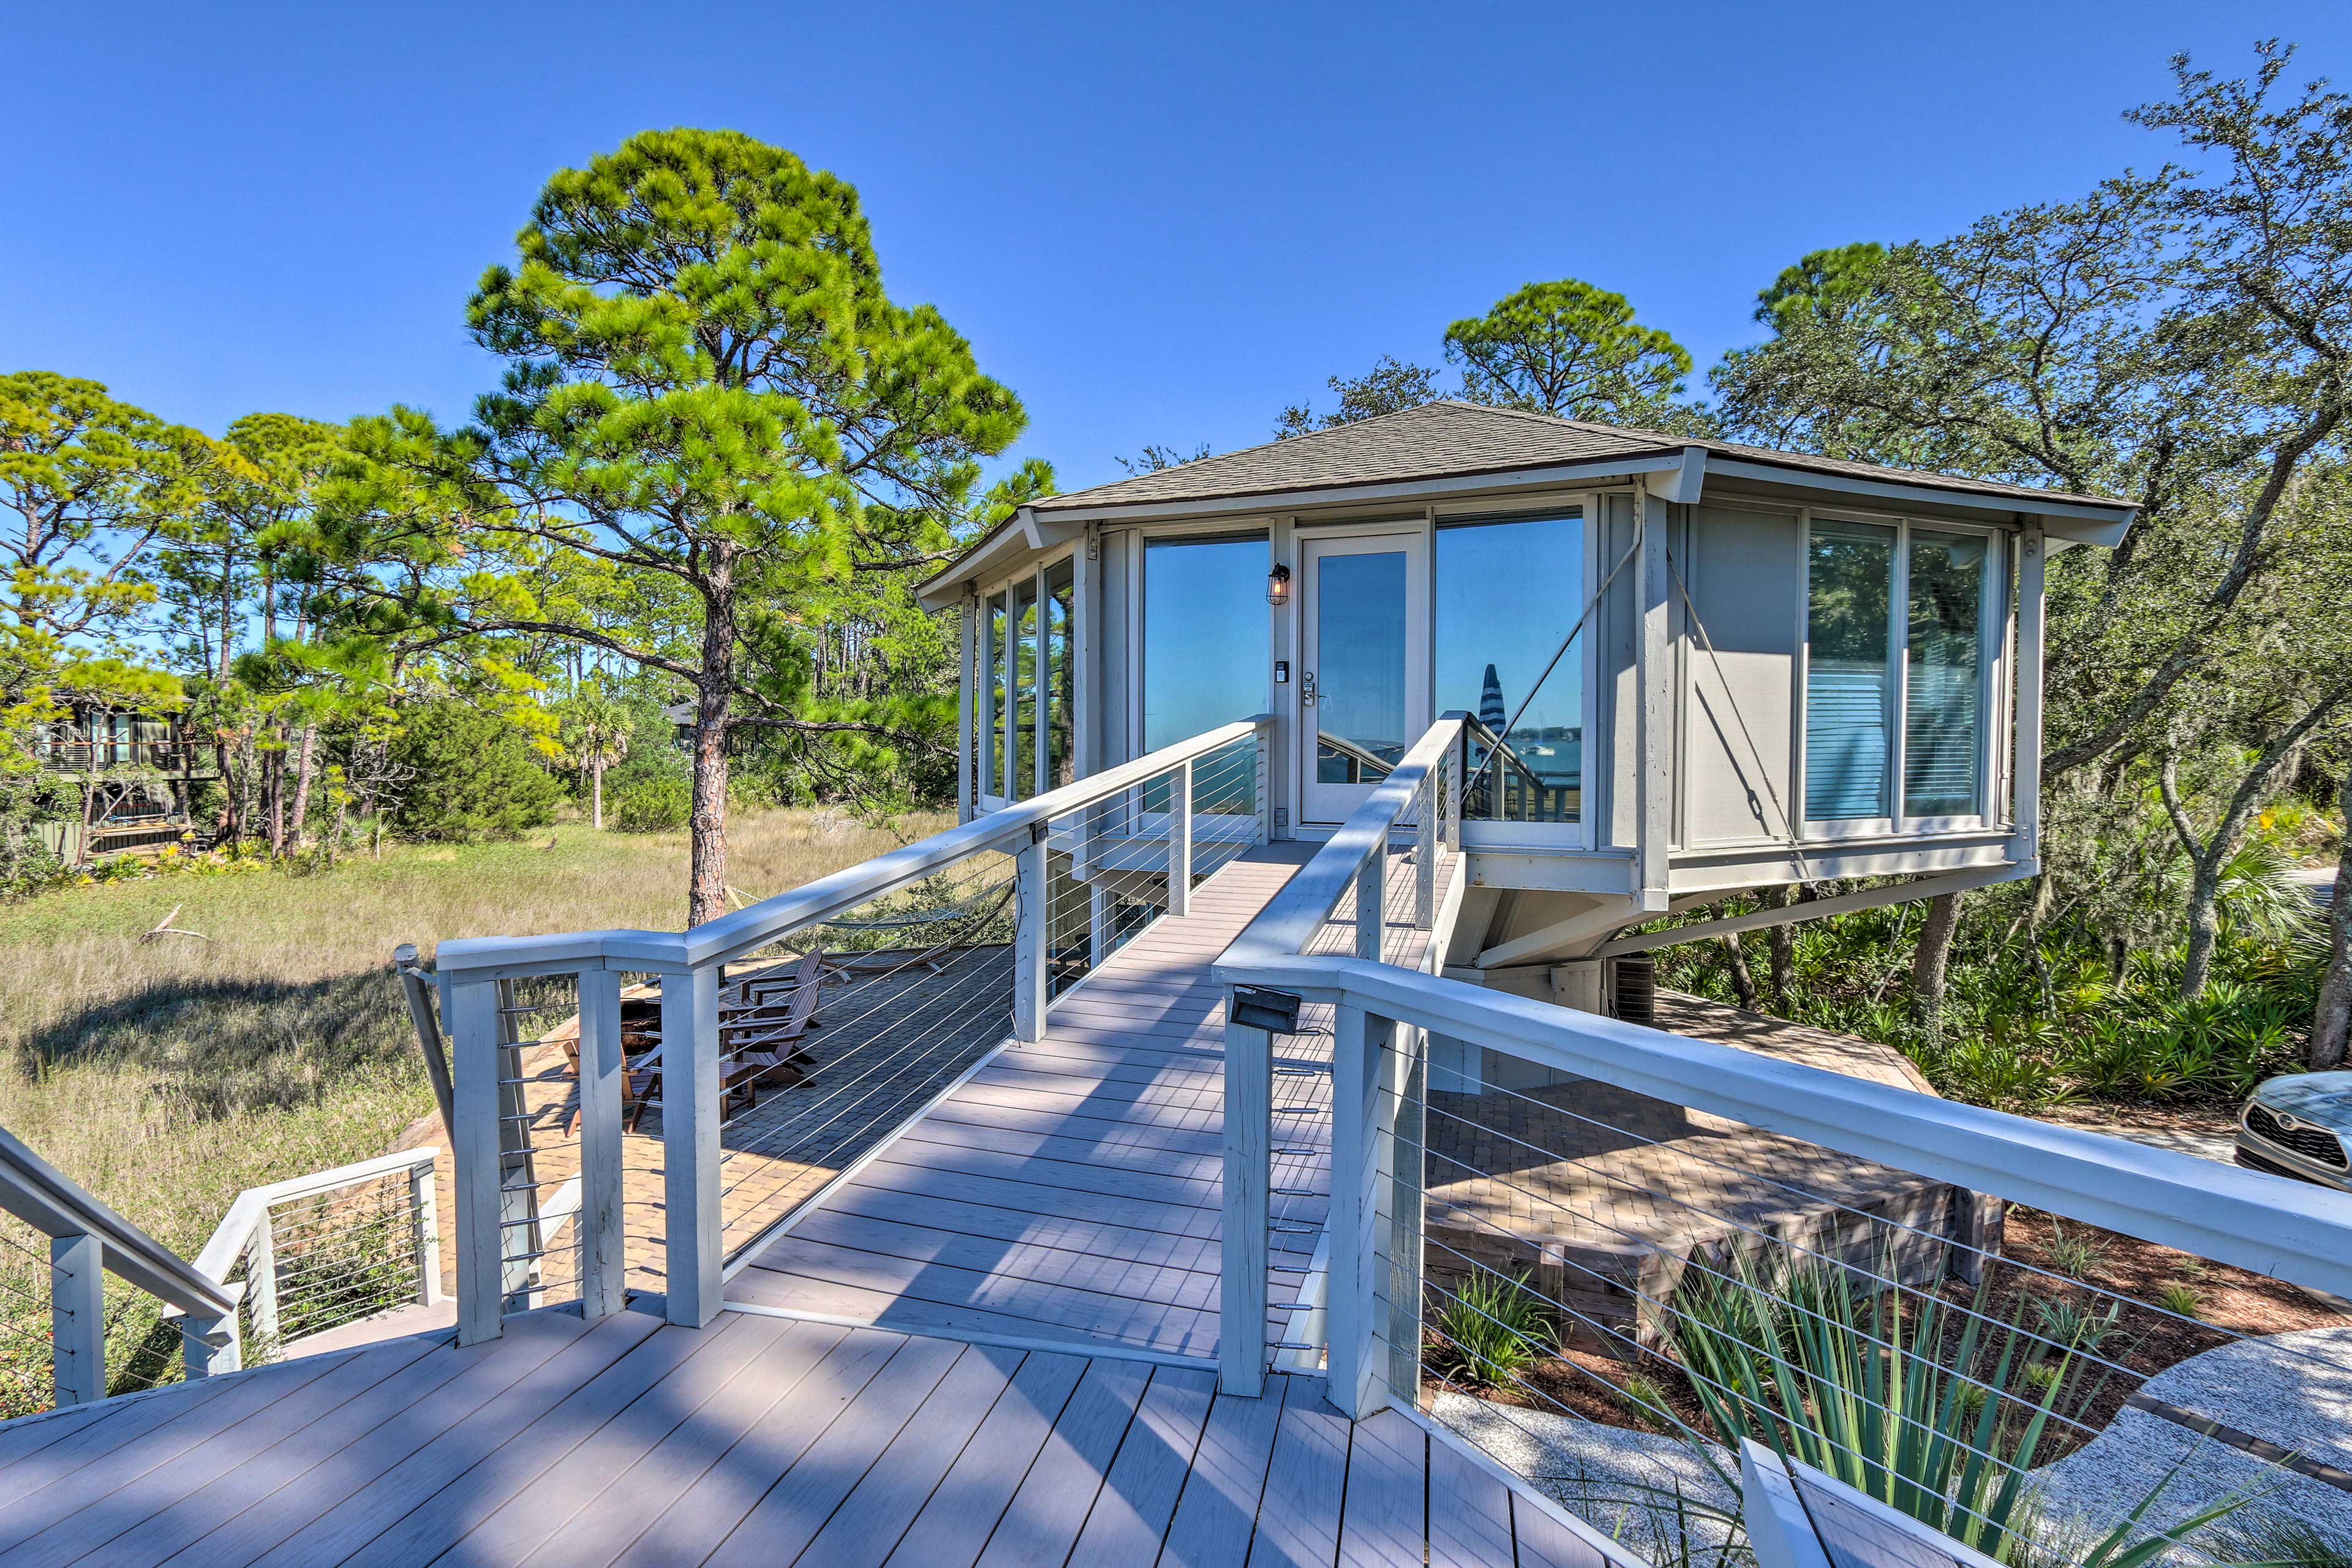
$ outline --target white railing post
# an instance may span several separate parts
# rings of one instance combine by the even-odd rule
[[[1384,906],[1388,840],[1384,826],[1356,873],[1355,956],[1376,962],[1381,959],[1384,935]]]
[[[663,974],[661,981],[662,1072],[667,1317],[670,1323],[697,1328],[707,1325],[721,1309],[722,1240],[719,1172],[721,1103],[718,1003],[719,967],[710,964]]]
[[[106,1397],[105,1337],[103,1311],[102,1243],[93,1235],[52,1237],[51,1242],[53,1401],[58,1406],[86,1403]]]
[[[1439,773],[1433,769],[1423,788],[1416,822],[1415,867],[1415,929],[1431,931],[1434,921],[1438,840]]]
[[[1271,757],[1273,731],[1269,721],[1256,727],[1253,740],[1253,775],[1254,798],[1256,813],[1256,843],[1262,845],[1273,842],[1273,808],[1271,797]]]
[[[1794,1483],[1778,1456],[1750,1437],[1741,1439],[1741,1511],[1759,1568],[1830,1568],[1831,1562]]]
[[[1016,921],[1013,971],[1013,1004],[1014,1038],[1032,1044],[1043,1037],[1046,1007],[1047,957],[1050,945],[1046,843],[1043,824],[1038,824],[1016,856]]]
[[[1171,917],[1181,918],[1189,914],[1192,848],[1193,768],[1189,758],[1171,772],[1169,809],[1168,912]]]
[[[218,1316],[183,1315],[179,1321],[183,1342],[183,1358],[184,1377],[194,1380],[241,1371],[242,1363],[241,1333],[236,1310]]]
[[[501,1059],[498,984],[488,980],[459,980],[449,985],[446,1008],[453,1050],[452,1075],[456,1124],[452,1129],[456,1222],[456,1267],[458,1295],[457,1342],[465,1346],[495,1339],[502,1332],[505,1296],[499,1122]]]
[[[1390,1071],[1383,1075],[1388,1131],[1385,1139],[1390,1168],[1387,1188],[1389,1289],[1387,1388],[1391,1396],[1418,1406],[1425,1233],[1424,1206],[1428,1034],[1415,1027],[1399,1025],[1389,1037],[1396,1048],[1385,1053]]]
[[[575,1226],[583,1314],[591,1321],[625,1307],[626,1265],[624,1224],[625,1173],[623,1080],[625,1070],[621,1019],[620,974],[607,970],[581,972],[578,984],[579,1050],[578,1088],[581,1116],[582,1193]]]
[[[254,1342],[259,1353],[269,1355],[282,1343],[274,1246],[273,1218],[268,1205],[261,1205],[247,1249],[246,1302],[252,1322]]]
[[[1454,746],[1449,749],[1447,763],[1451,776],[1446,821],[1448,848],[1459,853],[1463,844],[1463,823],[1466,808],[1466,796],[1472,782],[1472,771],[1469,761],[1470,735],[1468,726],[1465,723]]]
[[[1225,1032],[1225,1095],[1223,1131],[1219,1361],[1221,1391],[1233,1396],[1255,1397],[1261,1394],[1267,1363],[1266,1327],[1270,1201],[1272,1037],[1265,1030],[1228,1022]],[[1226,1002],[1229,1019],[1234,1006],[1230,991]]]
[[[442,1300],[437,1194],[436,1182],[437,1161],[429,1160],[410,1168],[409,1177],[415,1249],[419,1272],[418,1304],[431,1308]]]
[[[1385,1404],[1389,1373],[1385,1342],[1390,1335],[1381,1304],[1388,1293],[1381,1273],[1385,1254],[1383,1226],[1390,1219],[1391,1195],[1381,1175],[1383,1144],[1394,1135],[1396,1097],[1391,1086],[1392,1041],[1399,1026],[1388,1019],[1343,1003],[1337,1010],[1333,1053],[1332,1141],[1329,1218],[1330,1257],[1326,1304],[1328,1327],[1328,1396],[1346,1415],[1367,1419]]]

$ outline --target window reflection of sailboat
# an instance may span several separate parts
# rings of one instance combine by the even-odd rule
[[[1494,753],[1494,763],[1482,772],[1472,813],[1507,820],[1573,821],[1580,805],[1580,728],[1550,727],[1504,731],[1510,720],[1496,666],[1488,662],[1484,672],[1477,721],[1472,731],[1474,740]]]

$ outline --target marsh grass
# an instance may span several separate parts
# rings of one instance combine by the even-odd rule
[[[686,835],[623,835],[565,823],[515,845],[398,846],[322,870],[232,877],[168,877],[69,889],[0,909],[0,1123],[79,1184],[184,1256],[199,1249],[239,1189],[383,1153],[432,1105],[421,1061],[387,963],[394,944],[413,941],[428,956],[442,939],[614,927],[678,929],[685,914]],[[951,814],[924,813],[874,826],[801,809],[738,814],[730,825],[732,884],[750,900],[786,890],[951,824]],[[35,1329],[45,1347],[47,1323],[18,1322],[23,1293],[47,1302],[46,1282],[13,1245],[0,1249],[0,1342],[29,1355]],[[172,925],[206,937],[141,937],[177,905]],[[145,1334],[152,1320],[129,1308],[121,1338]],[[9,1221],[7,1238],[46,1254],[46,1242]],[[136,1293],[110,1288],[109,1314]]]

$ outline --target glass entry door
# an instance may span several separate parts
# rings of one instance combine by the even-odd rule
[[[1341,823],[1394,767],[1429,724],[1428,578],[1424,539],[1418,531],[1306,540],[1303,546],[1303,642],[1299,686],[1303,822]]]

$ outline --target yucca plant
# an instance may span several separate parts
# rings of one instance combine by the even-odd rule
[[[1766,1279],[1743,1256],[1725,1268],[1693,1268],[1676,1296],[1675,1347],[1717,1436],[1727,1442],[1752,1436],[1785,1458],[1801,1461],[1990,1555],[2001,1556],[2026,1494],[2027,1477],[2066,1381],[2068,1357],[2019,1431],[2011,1431],[2007,1407],[2023,1403],[1997,1392],[2011,1386],[2032,1342],[2013,1322],[1988,1335],[1985,1286],[1955,1332],[1949,1303],[1895,1285],[1859,1298],[1848,1270],[1822,1266],[1777,1268]]]

